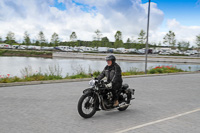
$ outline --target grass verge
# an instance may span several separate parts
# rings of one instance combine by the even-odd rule
[[[52,52],[46,51],[34,51],[30,50],[32,51],[28,50],[18,50],[4,49],[0,49],[0,56],[18,56],[33,57],[52,57]]]
[[[57,66],[53,67],[49,67],[49,71],[48,72],[44,74],[40,72],[34,73],[32,75],[32,71],[31,67],[28,67],[22,70],[21,72],[23,76],[22,78],[16,76],[11,78],[9,74],[5,75],[0,75],[0,83],[4,83],[21,82],[36,81],[53,80],[70,79],[76,79],[89,78],[91,77],[91,73],[87,73],[83,71],[79,71],[79,72],[73,75],[67,75],[66,77],[62,77],[61,75],[61,71],[63,71],[58,67],[60,66]],[[186,71],[177,68],[173,66],[157,66],[157,67],[149,69],[148,72],[148,74],[154,74],[169,73],[186,72]],[[146,74],[142,71],[139,71],[136,69],[133,68],[125,72],[122,72],[122,76],[138,75],[142,75]],[[92,72],[93,76],[96,77],[101,73],[98,71],[94,71],[96,72]]]

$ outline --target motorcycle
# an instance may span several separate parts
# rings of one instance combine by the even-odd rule
[[[78,102],[78,113],[84,118],[89,118],[93,116],[96,112],[101,110],[108,111],[114,109],[118,109],[119,111],[123,111],[127,109],[129,107],[130,103],[131,100],[136,99],[132,97],[134,96],[135,90],[134,89],[130,89],[128,84],[123,84],[121,88],[117,91],[118,97],[119,105],[116,107],[113,106],[114,103],[112,91],[111,90],[112,88],[107,85],[105,81],[101,80],[102,81],[98,81],[98,80],[93,78],[93,79],[89,81],[90,88],[84,90],[83,93]]]

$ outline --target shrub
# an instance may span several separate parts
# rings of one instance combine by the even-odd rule
[[[153,68],[148,71],[149,74],[154,74],[159,73],[157,74],[162,73],[170,73],[181,72],[185,72],[181,69],[176,68],[176,66],[158,66],[154,68]]]

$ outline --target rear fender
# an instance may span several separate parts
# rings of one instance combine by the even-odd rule
[[[131,93],[133,96],[135,93],[135,89],[128,88],[126,91],[127,93]]]
[[[135,93],[135,89],[129,89],[129,90],[133,96]]]

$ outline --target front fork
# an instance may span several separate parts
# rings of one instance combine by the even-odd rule
[[[89,96],[93,97],[93,100],[92,103],[93,101],[93,105],[95,108],[99,108],[100,102],[101,100],[99,94],[89,89],[88,89],[83,92],[85,96],[86,95],[91,95]],[[91,97],[88,101],[88,103],[90,103],[91,105],[91,103],[90,99],[91,101]]]

